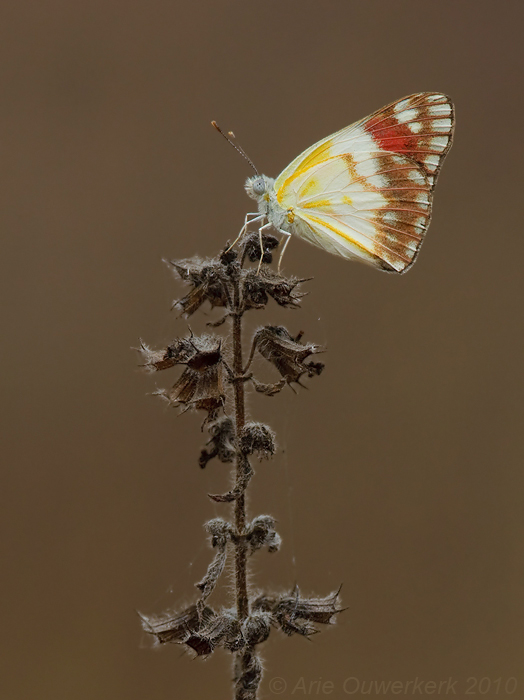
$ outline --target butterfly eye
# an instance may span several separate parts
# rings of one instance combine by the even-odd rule
[[[253,192],[257,195],[262,195],[265,193],[266,189],[266,185],[263,179],[259,177],[253,184]]]

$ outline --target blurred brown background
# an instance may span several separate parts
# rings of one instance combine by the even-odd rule
[[[201,415],[180,416],[146,393],[176,380],[176,370],[153,377],[139,373],[133,347],[139,336],[158,347],[187,330],[169,306],[183,292],[160,259],[213,254],[238,231],[251,204],[242,188],[250,167],[210,128],[211,119],[234,131],[261,171],[274,176],[308,145],[393,100],[417,91],[445,91],[457,105],[457,134],[437,187],[433,222],[417,264],[408,275],[396,278],[331,256],[298,240],[291,241],[285,260],[286,272],[315,278],[300,311],[284,313],[273,304],[251,317],[251,324],[281,323],[328,347],[326,371],[303,392],[250,397],[251,415],[274,425],[281,449],[275,461],[259,465],[252,485],[251,514],[269,511],[277,517],[285,545],[277,555],[258,554],[253,560],[254,583],[284,591],[297,581],[306,593],[326,594],[343,582],[344,612],[337,626],[308,641],[274,634],[265,646],[266,669],[262,697],[277,697],[270,679],[285,679],[288,698],[299,679],[333,681],[332,697],[344,698],[343,680],[457,680],[456,695],[463,698],[473,679],[490,678],[488,697],[503,697],[506,679],[517,678],[515,697],[524,697],[523,571],[522,308],[522,3],[513,2],[328,1],[208,2],[96,0],[89,2],[4,2],[0,11],[0,150],[3,312],[2,614],[0,700],[229,698],[230,660],[220,651],[207,662],[193,661],[176,646],[150,652],[135,611],[157,612],[189,602],[212,555],[205,542],[202,522],[229,510],[210,502],[205,493],[228,486],[228,468],[213,461],[205,471],[198,469]],[[190,321],[197,332],[217,313]]]

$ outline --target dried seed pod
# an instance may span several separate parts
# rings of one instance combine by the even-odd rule
[[[190,260],[172,261],[168,263],[183,281],[190,283],[194,287],[186,296],[175,302],[174,306],[179,307],[185,317],[191,316],[205,301],[209,301],[212,307],[229,307],[231,297],[229,288],[230,280],[219,259],[203,260],[196,258]]]
[[[276,451],[276,440],[274,432],[266,425],[256,422],[249,422],[244,427],[240,435],[239,444],[239,448],[242,453],[246,455],[257,453],[260,459],[264,458],[268,459],[274,455]]]
[[[269,384],[258,382],[254,377],[250,379],[253,382],[255,389],[258,393],[262,393],[270,397],[275,395],[280,392],[287,383],[286,378],[282,379],[275,383]]]
[[[272,234],[266,233],[262,234],[262,250],[261,252],[260,240],[260,236],[258,232],[250,232],[245,236],[242,247],[243,252],[243,256],[247,256],[251,262],[259,262],[262,252],[262,262],[270,264],[273,258],[272,251],[279,245],[279,239]]]
[[[232,525],[220,518],[217,518],[207,522],[205,526],[211,537],[211,541],[212,547],[218,549],[215,557],[209,566],[205,576],[196,586],[202,593],[202,600],[206,600],[212,593],[224,568],[227,558],[227,544],[231,539],[234,531]]]
[[[229,463],[233,461],[235,455],[234,440],[235,431],[233,421],[228,416],[223,416],[212,423],[208,425],[208,430],[212,437],[207,444],[209,446],[202,449],[199,460],[199,464],[201,468],[205,468],[208,462],[215,457],[224,463]]]
[[[266,291],[279,305],[288,308],[294,308],[300,306],[300,301],[306,293],[299,293],[296,289],[300,283],[308,279],[292,277],[288,278],[276,273],[269,268],[264,268],[261,272],[262,278],[266,285]]]
[[[268,297],[267,286],[261,274],[257,274],[256,270],[251,269],[242,271],[242,292],[243,306],[244,310],[255,309],[262,309],[268,302]]]
[[[270,613],[274,624],[278,625],[286,635],[299,634],[305,637],[320,631],[313,624],[334,624],[336,615],[343,610],[338,606],[340,589],[335,592],[323,598],[314,597],[310,598],[303,598],[299,593],[298,586],[290,594],[273,598],[261,595],[253,604],[253,610],[259,610]]]
[[[141,354],[144,361],[143,367],[148,371],[153,372],[170,368],[178,364],[184,364],[195,354],[195,348],[191,339],[181,338],[177,338],[167,347],[160,350],[153,350],[140,339],[140,345],[137,349]]]
[[[246,537],[251,553],[265,546],[267,546],[269,552],[272,553],[278,551],[282,540],[274,528],[275,524],[275,520],[272,516],[266,515],[261,515],[253,519],[248,528]]]
[[[242,625],[242,634],[248,646],[252,647],[267,640],[269,636],[271,628],[271,614],[264,612],[254,612],[246,619]]]
[[[235,612],[231,610],[223,610],[211,619],[206,627],[199,630],[199,634],[202,638],[207,640],[212,649],[222,646],[230,651],[235,652],[245,646],[245,641],[242,635],[241,628]]]
[[[258,330],[254,337],[253,344],[265,359],[273,364],[287,383],[300,383],[301,376],[305,374],[311,376],[320,374],[325,366],[321,363],[305,363],[305,361],[312,354],[323,352],[321,347],[312,343],[302,344],[299,339],[300,335],[294,339],[284,326],[267,326]]]
[[[225,266],[228,266],[236,261],[238,257],[237,253],[234,249],[230,247],[229,242],[220,255],[219,258],[220,263]]]
[[[161,615],[147,616],[140,614],[143,629],[148,633],[155,636],[157,644],[174,643],[187,643],[187,640],[201,628],[209,624],[216,614],[210,607],[205,606],[200,609],[195,605],[193,605],[178,613],[169,611]]]
[[[292,308],[299,306],[303,293],[299,293],[296,289],[300,283],[306,281],[305,279],[293,278],[288,278],[276,273],[270,268],[264,267],[257,271],[253,269],[243,270],[241,278],[242,286],[242,295],[246,309],[253,308],[261,308],[268,302],[268,296],[271,296],[280,306]]]
[[[214,420],[219,409],[223,404],[225,399],[223,384],[223,367],[220,342],[215,338],[208,336],[193,336],[189,340],[194,352],[185,362],[186,368],[181,376],[170,390],[159,390],[155,393],[174,405],[182,404],[189,408],[193,408],[208,411],[208,420]]]

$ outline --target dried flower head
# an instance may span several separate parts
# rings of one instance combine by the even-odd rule
[[[272,251],[278,247],[279,243],[279,239],[274,235],[266,233],[262,234],[262,250],[261,252],[260,240],[260,236],[258,232],[250,232],[245,236],[242,248],[242,257],[246,256],[251,262],[259,262],[262,253],[262,262],[270,264],[273,258]]]
[[[266,425],[256,422],[249,422],[244,427],[240,435],[239,446],[240,451],[246,455],[257,453],[260,459],[264,458],[268,459],[274,455],[276,450],[276,441],[274,432]]]
[[[139,613],[142,622],[142,626],[145,631],[155,637],[158,644],[173,643],[186,643],[200,628],[208,625],[211,619],[215,617],[214,611],[210,608],[206,606],[202,608],[196,605],[192,605],[178,613],[169,611],[161,615],[146,616]],[[202,655],[211,652],[202,650]],[[192,643],[188,645],[195,649],[199,653]]]
[[[204,335],[176,341],[164,351],[162,357],[155,363],[153,358],[149,364],[156,369],[165,369],[176,364],[185,364],[186,368],[181,376],[170,390],[159,390],[155,393],[174,405],[182,404],[187,408],[194,408],[206,411],[208,415],[208,420],[214,420],[225,399],[223,383],[223,366],[220,341],[210,336]],[[174,357],[170,357],[171,350],[174,346],[178,349]],[[154,357],[162,355],[158,352]]]
[[[323,363],[304,362],[310,355],[324,351],[321,347],[312,343],[304,344],[300,342],[301,333],[294,339],[284,326],[267,326],[258,330],[255,335],[253,343],[263,357],[273,364],[287,383],[300,383],[301,376],[306,374],[310,377],[321,373],[324,367]]]
[[[268,639],[271,629],[271,615],[266,612],[258,611],[250,614],[244,622],[242,626],[242,634],[247,645],[252,647],[265,641]]]
[[[286,635],[298,634],[305,636],[309,636],[319,631],[314,624],[334,624],[336,615],[343,610],[338,606],[340,589],[326,597],[322,598],[317,597],[305,598],[301,596],[297,586],[291,594],[273,598],[265,596],[261,596],[254,601],[253,610],[260,610],[271,614],[272,620]]]
[[[233,421],[228,416],[223,416],[208,425],[208,430],[211,435],[211,439],[208,442],[206,447],[202,449],[199,460],[199,464],[201,468],[205,468],[208,462],[215,457],[220,461],[224,463],[232,463],[236,453],[234,447],[235,431]]]
[[[207,522],[205,526],[211,537],[211,546],[217,550],[215,557],[209,566],[205,576],[196,586],[202,593],[202,600],[207,599],[214,589],[223,570],[227,559],[227,545],[234,535],[234,531],[232,525],[228,522],[220,518],[217,518]]]
[[[175,302],[174,306],[179,307],[185,317],[191,316],[205,301],[209,301],[212,307],[225,307],[230,305],[230,281],[223,266],[218,259],[202,260],[195,258],[189,260],[168,262],[182,280],[192,285],[192,290],[183,298]]]
[[[295,308],[300,305],[300,301],[305,294],[297,291],[297,286],[307,280],[293,277],[288,278],[280,274],[275,273],[271,268],[264,267],[257,271],[253,269],[243,270],[242,278],[243,286],[242,284],[243,297],[245,301],[245,308],[260,308],[268,302],[268,296],[273,298],[280,306],[287,308]]]
[[[258,275],[254,269],[242,270],[242,294],[243,310],[256,309],[262,309],[269,301],[267,285],[262,276],[262,269]]]
[[[146,371],[153,372],[159,371],[170,368],[178,364],[184,364],[195,354],[195,348],[191,338],[187,339],[182,339],[178,338],[165,348],[158,350],[153,350],[140,339],[140,345],[137,349],[140,353],[144,362],[142,366]]]
[[[220,646],[224,647],[230,651],[235,652],[245,646],[245,642],[241,630],[241,626],[234,610],[221,610],[221,612],[211,619],[206,627],[199,630],[199,635],[208,642],[212,650]]]
[[[275,529],[275,520],[272,516],[266,515],[262,515],[256,517],[250,524],[247,530],[246,538],[251,554],[265,546],[270,553],[276,552],[280,548],[281,542],[280,536]]]

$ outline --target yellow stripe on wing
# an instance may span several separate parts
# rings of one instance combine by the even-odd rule
[[[305,203],[301,204],[301,208],[314,208],[318,209],[323,208],[331,208],[332,204],[331,200],[327,199],[320,200],[312,200]]]
[[[382,268],[391,269],[401,272],[412,263],[416,251],[399,250],[393,241],[388,241],[379,227],[371,221],[366,221],[367,225],[372,227],[371,231],[367,233],[352,226],[348,223],[327,214],[318,216],[298,210],[297,215],[309,224],[314,230],[318,238],[317,245],[328,248],[334,243],[348,257],[355,255]],[[339,239],[334,239],[328,232],[335,234]],[[329,239],[329,246],[322,243],[327,239]],[[349,231],[355,231],[353,236]],[[410,253],[409,257],[404,253]]]
[[[317,230],[320,237],[324,234],[322,229],[325,228],[334,233],[357,248],[369,255],[372,252],[363,245],[359,243],[351,236],[347,234],[342,230],[324,219],[313,215],[309,213],[305,215],[303,215],[297,212],[300,217],[305,219],[311,226],[311,223],[316,224]]]
[[[277,200],[281,205],[286,190],[293,181],[307,170],[312,167],[324,161],[329,158],[329,151],[331,144],[331,139],[323,140],[323,141],[306,156],[284,181],[277,191]],[[313,182],[310,187],[314,187]]]

